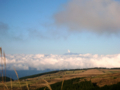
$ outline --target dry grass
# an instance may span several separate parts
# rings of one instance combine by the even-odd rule
[[[62,90],[64,81],[64,77],[63,79],[61,87],[61,90]]]
[[[14,70],[18,79],[19,84],[21,89],[22,90],[21,84],[19,78],[18,74],[15,68],[14,69]]]
[[[6,84],[4,83],[3,82],[3,86],[6,86],[2,88],[4,88],[4,90],[5,90],[5,87],[6,87],[7,90],[9,90]]]
[[[11,90],[12,90],[12,79],[10,77],[11,86]]]
[[[26,85],[28,90],[29,90],[29,87],[27,82],[26,80]]]
[[[2,53],[2,48],[0,47],[1,60],[1,68],[2,70],[1,71],[2,75],[1,73],[2,77],[2,82],[4,90],[5,90],[5,88],[8,90],[8,88],[6,84],[5,85],[6,79],[6,74],[5,77],[5,81],[4,83],[3,72],[3,67],[4,65],[5,63],[5,69],[6,67],[6,60],[4,56],[4,58],[3,60]],[[5,54],[3,55],[5,56]],[[3,61],[4,63],[3,65]]]
[[[49,84],[46,80],[43,79],[43,80],[46,84],[49,89],[52,90],[51,86]]]

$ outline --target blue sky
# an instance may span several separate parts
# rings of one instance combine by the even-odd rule
[[[84,53],[97,54],[106,54],[116,54],[120,53],[120,17],[119,19],[120,13],[120,1],[118,0],[97,0],[99,1],[91,0],[85,0],[87,1],[81,0],[0,0],[0,45],[7,54],[58,54],[62,54],[67,53],[68,48],[71,52],[76,53],[81,53],[86,54]]]

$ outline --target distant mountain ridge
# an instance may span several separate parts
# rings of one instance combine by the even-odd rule
[[[64,55],[79,55],[79,53],[73,53],[72,52],[63,54]]]
[[[5,76],[3,77],[0,77],[0,81],[2,81],[2,78],[4,79],[3,80],[7,82],[7,81],[11,81],[12,80],[13,81],[12,77],[10,80],[10,78],[6,76],[5,78]]]

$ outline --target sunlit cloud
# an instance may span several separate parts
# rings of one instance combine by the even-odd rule
[[[49,54],[51,55],[38,54],[34,55],[34,54],[17,54],[13,55],[7,55],[6,59],[7,61],[7,69],[12,70],[14,66],[17,70],[29,70],[29,68],[33,68],[38,70],[53,69],[51,70],[61,69],[59,70],[64,69],[75,69],[96,67],[105,67],[109,68],[120,67],[120,54],[110,55],[102,55],[94,54],[96,55],[91,54],[87,54],[69,55],[70,54],[66,55],[57,55]]]

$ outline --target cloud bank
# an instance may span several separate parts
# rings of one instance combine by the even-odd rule
[[[51,55],[39,54],[16,54],[12,55],[8,54],[10,55],[6,55],[7,66],[7,70],[13,70],[13,66],[14,67],[18,70],[30,70],[28,69],[33,68],[38,70],[53,69],[51,70],[62,69],[74,69],[83,68],[100,67],[108,67],[106,68],[120,67],[120,54],[110,55],[100,55],[94,54],[96,55],[88,54],[82,54],[68,55],[70,54],[66,55],[57,55],[49,54]]]
[[[61,9],[63,10],[59,12],[54,16],[55,20],[55,23],[57,23],[57,25],[70,27],[69,28],[69,30],[72,31],[84,31],[86,30],[90,32],[94,32],[100,34],[106,33],[109,34],[118,34],[116,33],[120,32],[120,2],[115,0],[69,0],[71,1],[64,5],[65,6]]]

